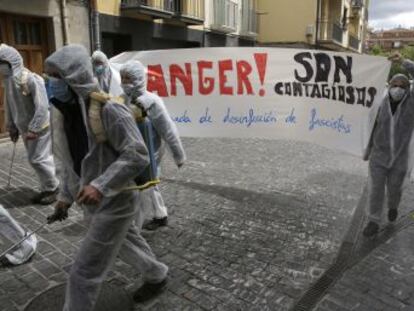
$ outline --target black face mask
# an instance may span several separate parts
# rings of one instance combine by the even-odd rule
[[[13,72],[9,63],[4,61],[0,61],[0,76],[7,78],[12,76]]]
[[[64,129],[68,143],[69,150],[73,163],[73,168],[79,177],[81,173],[81,164],[83,159],[86,155],[88,151],[88,140],[86,128],[84,122],[80,105],[77,100],[73,100],[69,103],[63,103],[52,97],[51,101],[54,106],[62,113],[64,120]]]

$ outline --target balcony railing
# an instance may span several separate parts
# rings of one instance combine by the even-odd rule
[[[322,41],[333,41],[341,45],[343,44],[343,36],[344,32],[342,28],[338,23],[328,22],[320,22],[319,25],[319,40]]]
[[[206,2],[203,0],[178,0],[177,3],[177,14],[180,18],[181,20],[193,23],[197,23],[201,24],[204,22],[205,14],[204,6],[205,6],[204,2]]]
[[[257,13],[255,9],[250,9],[247,16],[247,27],[246,29],[248,33],[257,34],[258,30],[257,29]]]
[[[122,0],[121,5],[121,9],[126,10],[135,10],[141,13],[157,17],[167,18],[176,17],[182,21],[191,24],[203,24],[204,20],[204,0]]]
[[[349,35],[349,47],[357,51],[359,51],[360,45],[360,40],[356,37],[352,35]]]
[[[237,30],[238,8],[238,4],[230,0],[212,0],[213,10],[213,19],[212,26],[228,32],[233,32]]]
[[[256,29],[258,28],[257,21],[256,0],[243,0],[241,14],[241,30],[240,32],[242,35],[253,36],[257,35],[258,30]]]
[[[172,17],[175,13],[177,8],[176,1],[172,0],[122,0],[121,5],[121,9],[128,10],[137,10],[138,12],[158,17]]]
[[[352,0],[351,4],[352,6],[352,8],[357,9],[361,9],[363,6],[363,0]]]
[[[362,13],[363,5],[363,0],[352,0],[351,5],[351,12],[350,17],[351,19],[360,18]]]

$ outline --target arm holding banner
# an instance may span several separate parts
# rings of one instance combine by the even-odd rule
[[[369,141],[367,146],[363,152],[363,159],[364,161],[368,161],[372,150],[373,144],[373,139],[374,135],[377,125],[377,119],[382,106],[382,102],[380,106],[377,110],[373,109],[371,110],[369,120],[374,123],[370,136]]]
[[[402,66],[409,74],[412,80],[413,78],[414,80],[414,62],[410,60],[406,59],[402,60]],[[414,157],[411,153],[410,157],[409,170],[410,170],[409,174],[411,183],[412,182],[414,182],[414,170],[412,169],[414,165]],[[414,152],[414,140],[412,137],[410,145],[410,152]],[[412,84],[410,88],[411,96],[414,97],[414,87]]]
[[[395,53],[388,58],[395,63],[400,63],[403,68],[407,71],[412,79],[414,79],[414,62],[410,60],[407,59],[403,59],[400,53],[398,52]],[[409,153],[409,157],[408,164],[409,162],[408,172],[407,176],[408,175],[411,182],[414,182],[414,172],[412,168],[413,168],[414,164],[414,137],[412,137],[410,142]],[[407,95],[410,96],[414,98],[414,88],[412,85],[410,88],[410,94]]]
[[[414,80],[414,62],[410,60],[406,59],[405,58],[402,62],[402,66],[409,74],[412,80],[413,78]],[[412,85],[411,87],[411,92],[413,95],[414,91],[414,87]]]
[[[414,140],[412,136],[410,144],[410,149],[409,168],[409,178],[411,182],[414,182],[414,169],[413,171],[414,163],[414,154],[413,156],[414,150]],[[402,67],[408,72],[412,80],[413,78],[414,80],[414,62],[410,60],[406,59],[403,59],[401,63]],[[410,88],[410,96],[414,97],[414,87],[413,84]]]
[[[377,121],[375,121],[373,130],[372,130],[368,144],[368,145],[364,151],[363,154],[363,159],[364,161],[368,161],[372,150],[373,144],[373,138],[375,130],[377,125]]]
[[[186,159],[186,155],[179,135],[178,130],[175,124],[171,118],[161,98],[160,98],[154,94],[146,94],[147,100],[151,99],[151,105],[145,105],[148,107],[146,111],[147,111],[148,115],[151,120],[156,131],[167,144],[173,156],[175,162],[178,167],[181,167],[184,163]]]

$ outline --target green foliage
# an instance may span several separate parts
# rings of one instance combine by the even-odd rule
[[[400,50],[398,50],[401,54],[404,59],[409,59],[413,61],[414,61],[414,46],[406,46]],[[369,53],[371,55],[388,57],[395,51],[389,52],[387,52],[382,49],[380,45],[374,45]],[[389,76],[389,78],[398,73],[402,73],[406,75],[408,75],[408,73],[398,64],[392,64]]]
[[[404,74],[408,76],[408,73],[398,64],[392,64],[388,78],[389,79],[391,79],[395,74],[399,74],[400,73]]]
[[[414,46],[405,46],[402,50],[401,52],[404,58],[409,59],[414,61]]]
[[[382,48],[380,45],[377,45],[373,46],[370,52],[369,53],[369,54],[377,56],[387,56],[387,54]]]

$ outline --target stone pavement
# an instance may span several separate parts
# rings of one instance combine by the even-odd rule
[[[403,310],[414,310],[414,228],[411,224],[410,226],[399,232],[391,239],[376,249],[368,256],[349,270],[345,272],[343,276],[321,301],[315,310],[322,311],[344,311],[353,310],[363,311],[382,310],[386,311]]]
[[[171,213],[170,225],[157,231],[143,233],[159,258],[171,267],[171,279],[169,290],[160,297],[143,305],[136,305],[136,310],[288,310],[334,262],[364,188],[367,172],[366,163],[344,153],[305,143],[281,141],[221,139],[183,139],[189,160],[180,171],[174,165],[170,158],[166,157],[163,167],[162,193]],[[68,221],[45,227],[39,234],[39,250],[30,263],[15,268],[0,268],[0,311],[22,310],[32,298],[49,288],[65,281],[84,232],[81,212],[73,208]],[[393,271],[403,272],[394,287],[398,288],[414,260],[409,254],[410,226],[399,229],[388,244],[383,243],[356,263],[330,290],[317,307],[321,310],[331,310],[331,304],[340,310],[352,310],[357,303],[362,303],[365,291],[358,295],[357,290],[351,283],[364,275],[366,280],[373,281],[370,274],[373,273],[392,283],[392,275],[382,273],[381,260],[384,269],[390,270],[389,261],[393,260]],[[31,230],[39,226],[52,211],[52,207],[32,206],[28,200],[37,182],[26,162],[23,149],[20,144],[11,191],[6,191],[0,185],[0,201],[18,221]],[[118,260],[109,276],[111,282],[132,290],[141,284],[139,275],[123,262]],[[0,183],[6,184],[12,144],[0,144]],[[384,309],[375,309],[368,303],[362,304],[370,310],[390,310],[371,287],[372,299]],[[351,306],[348,299],[343,302],[337,297],[344,287],[352,293],[355,304]],[[7,248],[7,241],[0,240],[0,249]],[[411,296],[407,284],[407,293],[401,289],[402,294]],[[411,188],[405,201],[409,202],[412,192]],[[408,214],[409,206],[405,203],[404,213]],[[413,301],[405,296],[400,301]],[[364,264],[372,269],[360,268]],[[374,260],[375,265],[365,261]]]
[[[320,311],[344,311],[353,310],[364,311],[379,310],[390,311],[399,310],[414,311],[414,305],[414,216],[412,203],[414,195],[413,186],[409,185],[403,197],[400,207],[400,217],[395,224],[389,224],[384,220],[381,232],[375,239],[360,238],[356,244],[351,257],[353,262],[332,288],[330,288],[315,310]]]

